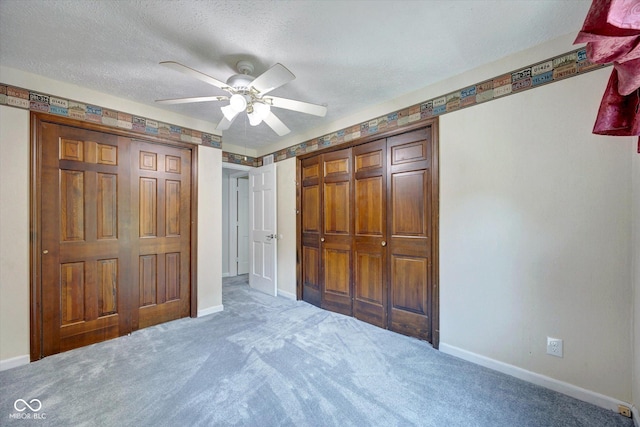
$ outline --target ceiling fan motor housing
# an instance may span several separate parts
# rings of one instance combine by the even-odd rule
[[[252,76],[244,74],[237,74],[230,76],[226,83],[237,91],[240,92],[249,92],[249,85],[255,78]]]
[[[252,63],[245,60],[240,60],[236,65],[239,74],[232,75],[227,81],[226,83],[237,91],[240,92],[249,92],[249,84],[256,78],[251,75],[254,71],[254,67]]]

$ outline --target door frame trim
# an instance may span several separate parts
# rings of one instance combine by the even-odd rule
[[[42,158],[39,129],[42,123],[49,123],[74,127],[87,130],[110,134],[147,142],[189,149],[191,153],[191,201],[190,290],[190,317],[197,317],[197,234],[198,154],[199,145],[175,141],[152,135],[142,135],[133,131],[115,128],[95,123],[91,123],[41,112],[30,112],[30,152],[29,211],[30,245],[29,255],[30,271],[30,360],[35,361],[42,358],[43,337],[42,291],[41,262],[42,251],[41,244],[41,188],[40,181],[42,170]]]
[[[302,230],[301,199],[302,175],[302,160],[330,152],[352,147],[374,141],[391,137],[427,127],[432,127],[432,153],[431,166],[432,170],[431,191],[432,196],[431,203],[434,214],[432,221],[431,257],[432,265],[432,292],[430,334],[433,348],[438,349],[439,345],[440,315],[439,292],[439,230],[440,226],[439,207],[439,123],[438,116],[414,122],[410,125],[353,140],[349,142],[333,146],[296,156],[296,295],[298,300],[302,299],[303,286],[302,279],[302,245],[301,234]]]

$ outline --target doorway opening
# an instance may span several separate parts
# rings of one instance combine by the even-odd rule
[[[242,165],[224,164],[222,171],[222,211],[222,277],[233,277],[249,273],[249,204],[248,171],[252,168]]]

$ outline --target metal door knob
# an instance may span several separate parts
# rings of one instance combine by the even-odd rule
[[[386,241],[382,241],[381,244],[381,246],[385,247],[387,245]]]
[[[48,254],[49,252],[49,251],[45,249],[45,251],[44,249],[42,253],[44,254]]]
[[[321,238],[320,241],[323,242],[325,241],[325,238]]]

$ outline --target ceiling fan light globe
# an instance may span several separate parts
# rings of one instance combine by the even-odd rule
[[[236,112],[241,112],[245,110],[247,106],[247,103],[245,97],[239,94],[235,94],[230,97],[230,107]]]
[[[233,109],[231,105],[229,105],[221,107],[221,110],[225,118],[230,121],[236,116],[237,112]]]
[[[255,110],[252,112],[247,114],[249,119],[249,122],[251,126],[255,126],[259,125],[262,121],[262,119],[256,111]]]
[[[255,102],[253,105],[254,113],[255,114],[259,117],[261,121],[269,115],[270,111],[270,106],[267,104],[259,102]]]

